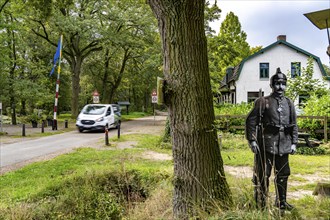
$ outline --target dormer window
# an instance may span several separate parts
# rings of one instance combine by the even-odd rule
[[[269,63],[261,63],[259,64],[260,76],[259,74],[260,79],[268,79],[269,77]]]

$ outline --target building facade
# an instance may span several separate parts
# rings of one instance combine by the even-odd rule
[[[260,92],[263,95],[269,95],[272,91],[269,84],[270,77],[275,73],[278,66],[285,75],[289,78],[293,78],[301,73],[302,68],[306,68],[309,56],[313,58],[313,69],[314,67],[313,79],[318,79],[324,82],[327,88],[330,88],[330,78],[326,73],[318,56],[316,56],[306,51],[287,42],[285,34],[277,37],[277,41],[254,54],[246,58],[237,66],[228,68],[226,75],[222,81],[220,90],[222,95],[220,101],[234,104],[238,103],[255,101],[254,100],[258,97]]]

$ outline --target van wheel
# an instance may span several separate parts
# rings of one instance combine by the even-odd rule
[[[82,133],[84,129],[82,128],[78,128],[79,132]]]

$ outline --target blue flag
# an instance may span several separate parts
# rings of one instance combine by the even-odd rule
[[[50,73],[51,76],[53,74],[57,63],[60,57],[61,49],[61,40],[59,40],[57,50],[56,48],[56,52],[54,56],[54,60],[53,63],[54,61],[53,67]]]

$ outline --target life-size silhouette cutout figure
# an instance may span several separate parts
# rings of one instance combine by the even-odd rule
[[[282,210],[291,210],[295,207],[286,202],[287,186],[288,178],[290,174],[289,158],[289,154],[294,154],[296,151],[296,145],[298,141],[298,130],[296,120],[296,113],[295,108],[291,100],[284,96],[287,79],[285,75],[281,71],[278,67],[276,73],[270,78],[270,86],[273,92],[268,96],[258,98],[255,102],[254,107],[249,114],[246,120],[246,137],[249,143],[250,148],[255,155],[254,168],[254,174],[253,181],[255,185],[254,196],[256,201],[257,207],[262,208],[266,207],[268,195],[269,179],[273,166],[275,173],[275,180],[276,198],[275,205]]]

